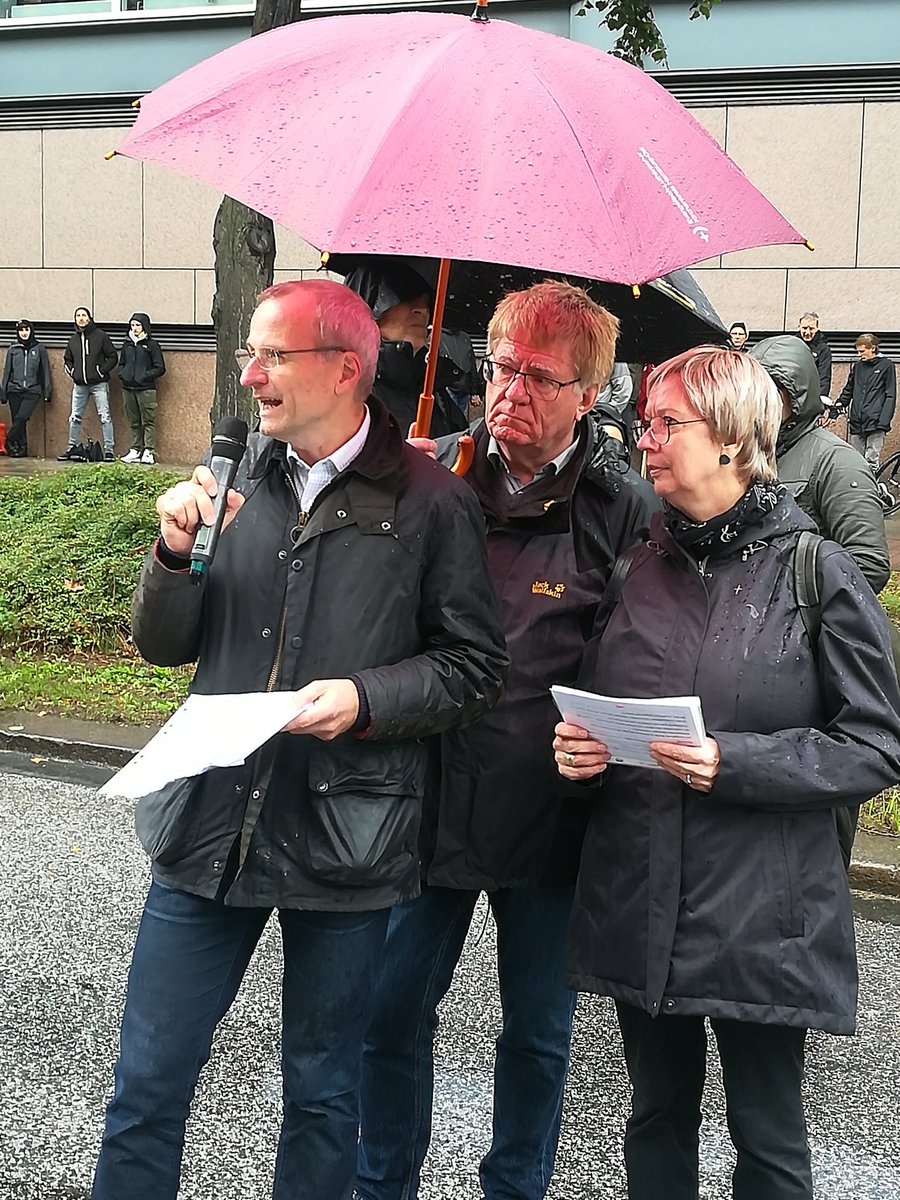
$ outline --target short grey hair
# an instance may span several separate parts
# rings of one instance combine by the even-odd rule
[[[801,314],[798,320],[798,324],[804,320],[808,318],[814,319],[818,326],[819,321],[819,313],[808,311]]]
[[[689,402],[708,425],[713,436],[724,444],[741,444],[734,464],[747,481],[773,482],[777,476],[775,448],[782,420],[783,405],[777,387],[765,369],[746,353],[719,346],[701,346],[684,352],[658,366],[647,379],[648,396],[654,387],[668,378],[678,379]]]
[[[359,390],[364,397],[368,396],[374,383],[381,343],[380,331],[369,307],[359,295],[344,285],[326,278],[287,281],[273,285],[258,294],[258,303],[268,300],[290,299],[298,295],[311,295],[315,303],[320,335],[324,344],[337,345],[356,354],[360,361],[361,371]]]

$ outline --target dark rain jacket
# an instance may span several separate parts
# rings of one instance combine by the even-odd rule
[[[45,401],[52,397],[52,383],[48,357],[46,348],[32,337],[24,344],[17,340],[7,350],[0,387],[0,400],[7,402],[11,394],[38,392]]]
[[[139,320],[144,330],[145,336],[135,342],[130,334],[126,336],[119,358],[119,376],[122,387],[137,391],[155,389],[157,379],[165,374],[166,368],[162,351],[158,343],[153,339],[149,318],[144,313],[135,313],[131,319]]]
[[[850,431],[856,435],[890,431],[896,404],[896,376],[893,361],[877,354],[873,359],[858,361],[851,366],[847,382],[836,402],[849,410],[848,419]]]
[[[133,604],[134,639],[143,656],[158,665],[198,662],[191,690],[204,694],[296,690],[313,680],[354,676],[364,688],[371,721],[363,737],[347,732],[331,742],[282,732],[254,753],[241,768],[217,769],[146,798],[138,804],[137,829],[160,882],[206,897],[216,896],[226,871],[240,867],[224,898],[229,905],[368,911],[416,896],[419,887],[417,842],[429,755],[427,736],[473,720],[497,699],[507,662],[487,568],[482,516],[470,489],[434,461],[405,444],[396,425],[379,405],[371,403],[372,426],[362,454],[317,497],[305,527],[298,528],[299,502],[285,467],[285,444],[252,433],[235,482],[247,501],[222,538],[206,581],[198,587],[185,571],[168,571],[151,552],[144,566]]]
[[[426,347],[414,352],[412,343],[382,340],[376,376],[372,392],[395,417],[405,435],[416,418],[419,398],[424,385]],[[448,393],[448,388],[465,388],[467,372],[446,355],[440,354],[434,389],[434,405],[430,436],[436,438],[467,430],[468,418]]]
[[[859,803],[900,779],[900,699],[885,616],[851,557],[831,542],[819,547],[821,627],[816,648],[811,646],[793,594],[793,551],[799,531],[811,525],[787,495],[774,510],[699,565],[673,540],[658,516],[625,582],[620,601],[586,651],[582,686],[634,697],[699,695],[708,734],[719,743],[719,773],[710,794],[694,791],[666,771],[613,766],[596,795],[581,862],[568,951],[569,986],[613,997],[653,1014],[700,1015],[845,1033],[854,1031],[857,975],[851,902],[832,810]]]
[[[821,331],[817,330],[813,338],[807,343],[799,334],[793,335],[808,349],[814,360],[817,371],[819,391],[820,396],[829,396],[832,382],[832,353],[829,345]]]
[[[883,510],[879,501],[874,476],[864,458],[846,442],[818,424],[824,408],[818,391],[819,381],[806,342],[787,334],[760,341],[750,352],[790,398],[791,416],[782,424],[776,449],[779,481],[784,484],[823,536],[838,543],[853,556],[874,592],[880,592],[890,576],[890,559],[887,545]]]
[[[600,597],[616,557],[647,534],[650,512],[658,506],[652,489],[622,462],[621,447],[587,418],[580,422],[580,447],[558,475],[540,478],[517,495],[510,495],[503,485],[500,468],[487,458],[488,432],[483,422],[475,429],[476,457],[466,479],[481,503],[487,523],[490,571],[498,596],[511,665],[506,686],[498,705],[465,730],[451,731],[442,738],[440,805],[427,813],[421,846],[430,884],[471,889],[574,882],[588,810],[584,794],[575,797],[556,771],[551,745],[553,727],[559,718],[549,693],[550,684],[575,682]],[[449,463],[455,455],[456,437],[444,449]]]
[[[70,338],[64,351],[64,364],[67,372],[78,385],[90,385],[108,381],[109,375],[117,365],[118,357],[109,335],[92,321],[83,329],[76,329]]]

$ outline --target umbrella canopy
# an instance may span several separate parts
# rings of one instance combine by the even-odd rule
[[[648,283],[636,298],[630,287],[568,275],[568,281],[583,287],[621,320],[616,355],[620,361],[658,363],[691,347],[705,343],[726,343],[730,334],[693,276],[685,269]],[[524,289],[548,277],[548,272],[477,262],[454,261],[451,266],[444,315],[445,325],[477,337],[483,336],[497,303],[508,292]],[[381,256],[331,255],[328,260],[328,268],[347,277],[347,282],[368,299],[377,319],[392,304],[418,294],[426,287],[433,294],[436,289],[439,261],[431,258],[389,258]],[[407,273],[411,277],[401,296],[395,295],[398,273],[402,281]]]
[[[190,69],[144,98],[137,121],[117,152],[165,166],[214,187],[291,228],[319,249],[334,252],[425,255],[522,266],[634,285],[714,255],[759,245],[804,241],[678,101],[642,71],[588,46],[499,20],[486,21],[439,13],[396,13],[305,20],[243,41]]]

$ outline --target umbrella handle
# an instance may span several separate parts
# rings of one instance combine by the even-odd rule
[[[466,475],[472,464],[474,457],[474,439],[469,435],[464,435],[459,438],[458,445],[458,455],[451,469],[455,475],[462,477]]]
[[[426,370],[422,393],[419,399],[415,425],[412,436],[419,438],[429,438],[434,401],[433,391],[440,350],[440,343],[450,270],[450,260],[441,258],[434,303],[431,337],[426,362]]]

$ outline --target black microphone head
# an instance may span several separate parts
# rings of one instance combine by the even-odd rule
[[[228,416],[221,419],[217,424],[214,431],[211,448],[211,457],[220,457],[239,461],[245,452],[248,434],[248,425],[242,418]]]

